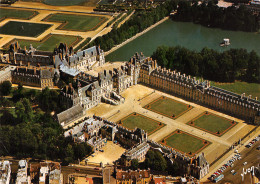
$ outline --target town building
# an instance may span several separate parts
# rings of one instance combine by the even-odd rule
[[[62,184],[63,182],[63,176],[61,173],[61,168],[60,164],[61,163],[48,161],[44,162],[30,164],[30,173],[31,183],[36,183],[43,184],[47,183],[58,184]]]
[[[0,161],[0,184],[8,184],[10,183],[11,175],[11,163],[7,160],[3,160],[5,161]]]
[[[151,178],[150,174],[150,170],[135,170],[137,171],[127,170],[125,171],[121,170],[117,169],[119,170],[116,170],[116,184],[148,184]]]
[[[16,184],[29,184],[31,183],[30,176],[27,175],[28,164],[26,160],[20,160],[18,163],[18,168],[16,180]]]

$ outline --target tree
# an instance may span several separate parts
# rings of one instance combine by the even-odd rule
[[[0,91],[1,95],[6,96],[10,94],[12,87],[12,85],[10,81],[4,81],[4,82],[0,84]]]
[[[131,169],[133,170],[137,170],[139,167],[139,163],[137,159],[133,159],[131,162]]]

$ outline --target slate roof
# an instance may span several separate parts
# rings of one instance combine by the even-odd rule
[[[73,120],[81,115],[83,115],[83,112],[84,108],[79,104],[77,105],[76,105],[58,114],[57,116],[59,123],[63,123],[64,121],[64,125],[65,124]]]

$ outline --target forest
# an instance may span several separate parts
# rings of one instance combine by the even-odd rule
[[[218,52],[212,49],[207,48],[203,48],[200,52],[189,50],[183,47],[178,46],[174,47],[159,46],[156,50],[151,57],[156,60],[159,65],[172,70],[176,70],[180,72],[188,75],[200,77],[209,80],[220,82],[234,82],[235,80],[239,80],[249,82],[260,83],[260,58],[255,51],[247,52],[247,49],[231,49],[227,51],[222,52]]]
[[[55,119],[55,113],[62,110],[59,103],[59,93],[55,90],[51,90],[47,88],[41,91],[24,89],[20,84],[17,89],[7,90],[6,86],[10,86],[7,81],[0,85],[1,100],[0,98],[0,107],[2,107],[0,111],[0,120],[1,124],[0,129],[0,155],[14,156],[18,158],[31,157],[34,159],[49,159],[63,162],[65,165],[79,159],[81,159],[92,152],[92,148],[85,143],[74,143],[71,137],[64,138],[63,129]],[[2,96],[3,94],[13,96],[10,98],[6,98]]]
[[[193,3],[190,1],[181,1],[178,3],[177,14],[173,15],[173,20],[178,21],[194,22],[194,23],[203,25],[203,26],[215,28],[219,28],[227,30],[242,31],[253,32],[257,32],[260,28],[257,15],[253,15],[244,5],[239,6],[239,8],[232,6],[227,8],[223,8],[216,5],[217,1],[210,1],[206,2],[204,1],[199,5],[197,1]]]

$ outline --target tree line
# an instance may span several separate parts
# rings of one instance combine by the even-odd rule
[[[186,1],[180,1],[178,4],[177,13],[173,16],[173,20],[180,21],[184,21],[197,23],[207,27],[220,28],[228,30],[241,31],[254,32],[258,31],[260,27],[259,24],[259,16],[253,14],[243,5],[239,6],[239,8],[233,6],[225,8],[216,5],[218,1],[207,1],[209,2],[204,1],[199,5],[198,2]]]
[[[177,5],[175,1],[166,1],[166,2],[162,4],[151,10],[144,10],[136,12],[131,18],[118,28],[115,28],[111,30],[108,34],[101,36],[103,37],[98,37],[92,42],[87,46],[90,47],[96,45],[100,45],[100,46],[104,51],[108,51],[109,50],[116,45],[117,45],[130,38],[140,32],[141,32],[150,26],[154,24],[165,17],[169,15],[172,10],[177,8]]]
[[[247,49],[231,49],[227,51],[222,52],[218,52],[212,49],[204,48],[199,52],[190,50],[186,48],[178,46],[173,47],[160,46],[156,50],[151,57],[156,60],[159,65],[166,68],[179,71],[179,72],[194,76],[201,77],[205,79],[210,80],[221,82],[233,82],[237,80],[260,83],[260,58],[255,51],[247,52]]]
[[[1,97],[1,102],[0,107],[3,107],[0,111],[0,120],[1,124],[0,129],[0,155],[4,155],[15,156],[19,158],[30,157],[37,159],[48,159],[60,161],[66,164],[70,163],[76,160],[81,159],[92,152],[92,148],[85,143],[74,143],[71,137],[64,138],[64,130],[56,120],[53,115],[59,107],[59,93],[54,90],[44,89],[42,92],[33,90],[26,90],[20,85],[18,89],[14,90],[12,99],[8,99]],[[13,105],[13,109],[9,107]]]

